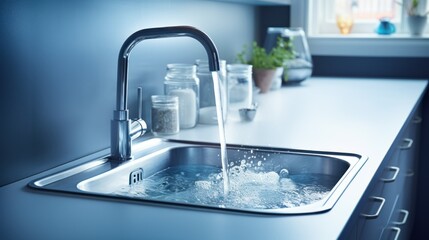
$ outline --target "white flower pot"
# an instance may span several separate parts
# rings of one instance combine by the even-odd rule
[[[427,16],[419,16],[415,15],[417,16],[408,16],[408,18],[407,18],[410,34],[418,36],[423,34],[427,21]]]

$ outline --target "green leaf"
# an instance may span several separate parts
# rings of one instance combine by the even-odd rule
[[[237,59],[239,63],[245,64],[249,64],[253,65],[253,68],[268,69],[272,69],[284,66],[285,60],[290,59],[294,57],[293,50],[292,42],[290,40],[286,41],[281,37],[278,37],[276,46],[268,53],[266,51],[263,47],[261,47],[255,42],[252,43],[251,56],[250,60],[246,60],[247,51],[248,49],[246,45],[244,46],[242,51],[237,54]]]

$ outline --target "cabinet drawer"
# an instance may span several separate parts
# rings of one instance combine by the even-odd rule
[[[400,227],[399,227],[395,224],[395,220],[400,220],[396,217],[400,217],[394,213],[397,212],[398,205],[399,199],[399,195],[397,195],[394,201],[394,205],[392,209],[391,215],[388,222],[383,228],[382,233],[379,239],[382,240],[398,240],[402,231]]]
[[[401,170],[399,166],[399,158],[397,154],[395,155],[384,169],[379,179],[370,193],[370,197],[368,197],[361,211],[354,237],[357,239],[379,239],[382,235],[389,224],[390,219],[397,203],[399,194],[404,182],[400,179]]]
[[[399,240],[403,239],[405,240],[410,238],[413,216],[413,211],[403,208],[403,203],[407,196],[403,194],[397,196],[397,200],[388,225],[384,228],[383,233],[381,237],[382,240]]]
[[[357,228],[357,234],[356,239],[378,239],[381,235],[386,226],[389,224],[389,219],[391,215],[393,209],[395,205],[394,199],[383,196],[370,196],[367,201],[361,213]]]
[[[418,164],[419,132],[421,118],[416,117],[408,125],[405,131],[398,138],[389,151],[393,151],[391,156],[382,163],[360,203],[353,216],[347,225],[351,227],[345,229],[343,239],[354,239],[358,240],[363,239],[409,239],[414,220],[415,210],[415,201]]]

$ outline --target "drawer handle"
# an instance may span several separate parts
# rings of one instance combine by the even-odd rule
[[[402,208],[399,212],[403,214],[403,218],[402,221],[393,221],[392,223],[396,225],[404,225],[407,221],[409,215],[409,211],[403,209]]]
[[[422,122],[422,117],[418,116],[415,116],[413,120],[411,121],[415,124],[418,124]]]
[[[363,214],[363,213],[360,215],[366,218],[377,218],[379,215],[384,205],[385,201],[385,199],[381,197],[377,197],[373,196],[369,198],[375,201],[380,202],[380,205],[377,211],[373,214]]]
[[[405,177],[412,177],[416,174],[415,173],[411,168],[410,171],[409,169],[405,175],[407,176]]]
[[[395,232],[395,238],[394,236],[393,240],[398,240],[401,230],[399,227],[387,227],[389,228],[385,228],[385,230],[390,230]]]
[[[402,150],[407,150],[411,148],[413,144],[413,140],[409,138],[404,138],[403,141],[404,145],[401,145],[399,148]]]
[[[392,166],[388,167],[388,169],[389,171],[393,171],[394,173],[392,177],[393,178],[381,178],[380,180],[384,182],[391,182],[395,181],[399,173],[400,169],[400,168],[393,166]]]

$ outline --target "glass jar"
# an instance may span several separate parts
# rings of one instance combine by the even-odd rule
[[[152,106],[151,111],[152,131],[155,136],[164,135],[170,135],[175,134],[179,132],[179,104],[178,97],[176,96],[156,95],[151,96]]]
[[[167,64],[167,73],[165,77],[164,86],[164,90],[166,95],[174,96],[178,96],[179,106],[179,110],[180,128],[183,129],[195,127],[198,119],[199,103],[199,80],[196,74],[196,65],[184,64]]]
[[[253,93],[252,70],[252,65],[242,64],[227,64],[228,94],[228,98],[229,102],[228,107],[228,116],[235,120],[239,120],[239,109],[243,108],[247,108],[251,107],[253,100]]]
[[[197,70],[197,75],[200,81],[200,100],[199,119],[199,123],[204,124],[217,124],[216,103],[215,105],[214,85],[212,75],[212,73],[209,68],[208,60],[203,60],[199,59],[196,60]],[[220,68],[218,72],[220,83],[221,101],[224,121],[226,121],[227,111],[228,98],[227,94],[226,71],[226,60],[219,60]]]

